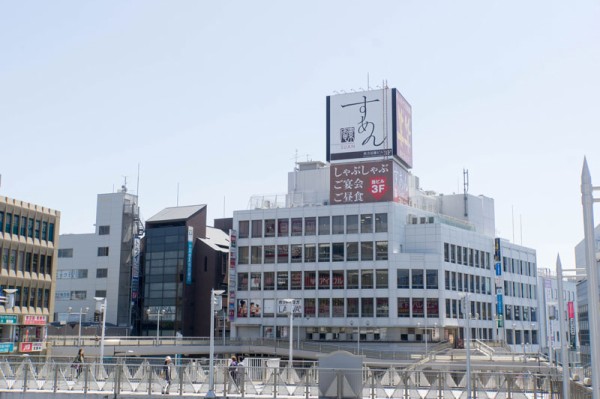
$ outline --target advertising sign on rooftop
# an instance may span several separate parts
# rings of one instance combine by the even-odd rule
[[[372,159],[381,159],[394,156],[407,168],[412,168],[412,115],[411,106],[396,89],[387,89],[383,89],[341,94],[327,97],[327,160],[333,163],[340,161]]]

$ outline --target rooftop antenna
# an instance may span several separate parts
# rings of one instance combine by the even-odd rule
[[[467,169],[463,169],[463,180],[464,200],[464,217],[467,218],[468,216],[468,199],[467,195],[469,186],[469,178],[468,171]]]
[[[124,178],[124,182],[122,186],[121,187],[121,191],[124,193],[128,192],[127,191],[127,176],[121,176]]]

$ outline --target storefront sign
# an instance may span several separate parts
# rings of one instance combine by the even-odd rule
[[[0,315],[0,324],[17,324],[17,315]]]
[[[0,353],[9,353],[14,351],[14,345],[11,341],[11,343],[0,343]]]
[[[23,323],[21,324],[28,325],[46,325],[47,323],[47,317],[45,316],[31,315],[24,315],[23,318]]]
[[[44,348],[44,343],[42,342],[21,342],[19,345],[19,351],[24,353],[31,352],[41,352]]]
[[[187,261],[186,280],[186,284],[191,286],[192,282],[192,262],[193,240],[193,227],[189,226],[188,229],[187,242],[188,246],[187,251]]]

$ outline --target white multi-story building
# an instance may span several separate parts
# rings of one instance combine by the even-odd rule
[[[97,301],[93,298],[106,298],[107,309],[106,324],[130,327],[134,309],[133,305],[139,296],[139,269],[134,252],[141,231],[137,196],[128,193],[124,187],[118,193],[98,194],[96,217],[95,232],[87,234],[61,234],[59,244],[55,315],[57,320],[77,322],[81,311],[82,321],[92,321],[95,313],[98,320],[103,301]]]
[[[320,162],[307,162],[289,174],[289,188],[286,205],[272,198],[256,198],[252,201],[256,209],[234,212],[234,227],[238,235],[236,286],[230,288],[235,298],[235,318],[232,335],[240,337],[271,337],[288,335],[288,321],[282,307],[285,299],[294,299],[296,304],[296,325],[302,339],[327,340],[355,340],[360,328],[361,340],[418,341],[454,340],[462,337],[466,324],[464,298],[469,297],[472,337],[485,340],[501,339],[521,350],[521,343],[529,343],[527,350],[537,350],[536,251],[502,241],[504,271],[501,284],[495,273],[494,252],[495,248],[493,200],[482,196],[462,195],[439,195],[419,191],[415,177],[410,179],[411,202],[406,205],[391,201],[355,204],[331,205],[328,191],[330,166]],[[498,321],[496,285],[505,292],[505,306],[510,315],[509,322]]]

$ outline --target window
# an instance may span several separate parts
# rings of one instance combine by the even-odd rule
[[[243,247],[238,247],[238,264],[248,264],[249,258],[249,247],[245,246]]]
[[[291,221],[291,231],[292,231],[291,235],[294,236],[301,236],[302,234],[302,218],[292,218]]]
[[[361,233],[372,233],[373,231],[373,216],[370,214],[362,214],[360,223],[361,229]]]
[[[252,232],[251,237],[254,238],[258,238],[262,237],[263,225],[263,221],[261,220],[252,220]]]
[[[275,225],[276,227],[275,220],[273,219],[268,219],[264,221],[265,225],[265,237],[274,237],[275,235],[276,230]]]
[[[99,226],[99,235],[109,235],[110,233],[110,227],[109,225],[105,225],[103,226]]]
[[[361,259],[362,261],[366,261],[373,260],[373,242],[368,241],[366,242],[361,242]]]
[[[271,264],[275,263],[275,246],[273,245],[265,245],[264,248],[264,263],[267,264]]]
[[[330,317],[330,302],[329,298],[319,298],[318,301],[318,313],[319,317],[323,317],[328,318]]]
[[[379,289],[384,288],[388,288],[388,270],[386,269],[384,270],[377,270],[375,271],[376,281],[376,288]]]
[[[398,299],[398,317],[401,318],[409,318],[410,316],[410,298],[402,297]]]
[[[87,292],[85,291],[71,291],[71,300],[85,300],[87,297]],[[33,306],[34,297],[32,294],[30,297],[30,306]]]
[[[109,247],[98,247],[97,252],[97,256],[101,257],[102,256],[108,256],[109,254]]]
[[[108,274],[108,268],[100,268],[96,270],[96,278],[107,278]]]
[[[239,221],[238,228],[239,226],[239,238],[248,238],[249,236],[249,221],[245,220],[243,221]]]
[[[10,233],[11,232],[12,220],[12,215],[11,213],[7,213],[6,216],[5,231],[6,233]]]
[[[288,290],[289,288],[289,281],[288,272],[286,271],[281,271],[277,272],[277,290]]]
[[[318,218],[319,235],[329,235],[330,233],[330,217],[328,216],[322,216]]]
[[[344,272],[340,270],[334,270],[332,273],[332,281],[333,289],[343,289],[344,287]]]
[[[291,259],[291,263],[301,263],[302,261],[302,245],[300,244],[294,244],[290,246]]]
[[[265,272],[264,275],[264,290],[274,290],[275,288],[275,283],[274,272]]]
[[[73,256],[73,248],[67,248],[63,249],[59,249],[58,252],[58,257],[61,258],[72,258]]]
[[[54,223],[49,223],[48,237],[48,241],[53,242],[54,242]],[[25,235],[24,231],[23,234],[24,235]]]
[[[344,234],[344,217],[342,216],[332,216],[332,234]]]
[[[412,301],[412,316],[415,317],[424,317],[424,299],[422,298],[413,298]]]
[[[316,235],[316,218],[314,217],[308,217],[304,219],[305,227],[305,236],[309,236]]]
[[[18,215],[14,215],[13,228],[13,232],[11,232],[15,235],[18,235],[19,231],[19,224],[20,218]]]
[[[436,270],[426,270],[426,279],[427,289],[438,289],[438,271]]]
[[[449,262],[449,245],[448,243],[444,243],[444,260],[445,262]]]
[[[248,273],[238,273],[237,288],[238,291],[247,291],[248,289]]]
[[[423,289],[424,287],[424,270],[418,269],[413,269],[412,272],[412,288],[415,289]]]
[[[304,283],[304,288],[307,289],[315,289],[316,285],[316,272],[312,271],[313,272],[305,272]]]
[[[40,237],[40,226],[41,224],[39,220],[35,220],[34,238],[39,239]]]
[[[375,231],[376,233],[383,232],[387,232],[388,230],[387,215],[386,213],[378,213],[380,214],[375,214]]]
[[[301,290],[302,288],[302,272],[300,271],[292,271],[291,274],[291,289],[294,290]]]
[[[397,288],[402,289],[409,289],[410,287],[410,270],[408,269],[398,269],[397,272]]]
[[[359,302],[358,298],[346,298],[347,312],[347,317],[358,317],[359,315]]]
[[[386,297],[382,298],[376,298],[376,317],[385,317],[385,318],[389,317],[389,299]]]
[[[358,233],[359,230],[358,215],[347,215],[346,218],[346,225],[347,223],[346,230],[347,234],[354,234]]]
[[[359,259],[359,254],[358,243],[356,242],[349,242],[347,243],[346,244],[346,260],[349,261],[358,261]]]
[[[250,273],[250,290],[253,291],[260,291],[262,288],[261,273],[259,272],[254,272]]]
[[[314,317],[316,313],[316,300],[313,298],[305,298],[304,301],[304,313],[305,317]]]
[[[333,312],[332,317],[344,317],[344,299],[342,298],[332,298],[332,310]]]
[[[363,298],[365,297],[361,298],[361,317],[373,317],[374,315],[374,302],[373,298]]]
[[[278,245],[277,248],[278,253],[277,258],[277,262],[281,264],[285,263],[289,263],[289,246],[287,245]]]
[[[262,247],[260,246],[251,246],[251,264],[261,264],[262,262]]]
[[[289,234],[289,220],[287,219],[278,219],[278,236],[281,237],[287,237]]]
[[[4,231],[3,230],[4,218],[4,212],[0,212],[0,232]]]
[[[373,275],[373,271],[371,270],[361,270],[361,289],[370,289],[374,287]]]
[[[307,262],[316,262],[316,244],[305,244],[304,249],[304,261]]]
[[[438,298],[427,298],[427,317],[430,318],[438,318],[439,316],[439,302]]]
[[[346,270],[347,289],[358,289],[359,287],[359,274],[358,270]]]
[[[344,254],[345,244],[343,243],[333,243],[332,246],[332,261],[335,262],[339,262],[344,261]]]
[[[320,243],[319,246],[318,262],[329,262],[330,260],[330,250],[331,245],[328,243]]]
[[[386,241],[377,241],[376,244],[376,260],[388,260],[388,242]]]

